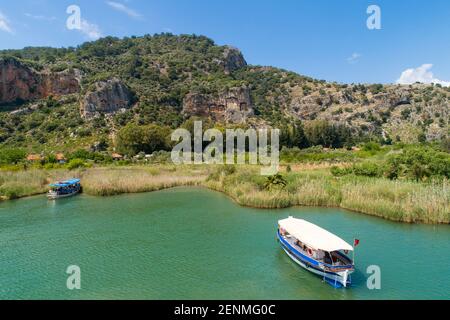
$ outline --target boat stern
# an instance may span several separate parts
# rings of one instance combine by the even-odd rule
[[[346,288],[352,285],[351,275],[353,272],[353,270],[344,270],[346,271],[339,272],[333,275],[328,275],[324,276],[324,281],[326,282],[335,288]]]
[[[47,198],[50,200],[54,200],[57,199],[58,195],[56,191],[50,190],[47,194]]]

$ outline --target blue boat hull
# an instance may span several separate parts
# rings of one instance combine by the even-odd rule
[[[351,278],[350,274],[354,271],[352,270],[344,270],[340,272],[332,272],[324,270],[323,264],[303,254],[297,250],[282,237],[278,231],[277,236],[279,241],[283,249],[290,258],[299,265],[305,269],[323,278],[324,282],[325,281],[334,287],[337,288],[347,287],[351,285]]]

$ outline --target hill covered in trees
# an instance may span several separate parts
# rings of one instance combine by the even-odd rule
[[[277,68],[248,65],[240,51],[228,46],[219,46],[204,36],[159,34],[120,39],[109,37],[86,43],[76,48],[29,48],[0,51],[0,148],[18,147],[37,152],[73,151],[81,147],[99,151],[118,148],[131,154],[141,151],[149,152],[171,147],[166,137],[170,130],[182,126],[189,128],[195,118],[204,118],[209,127],[254,127],[271,126],[282,130],[281,145],[289,147],[307,147],[318,145],[337,148],[354,145],[362,141],[374,140],[383,143],[441,141],[448,140],[450,89],[435,85],[416,84],[412,85],[346,84],[332,83],[303,76]],[[127,143],[131,137],[137,137],[139,148],[133,148]]]

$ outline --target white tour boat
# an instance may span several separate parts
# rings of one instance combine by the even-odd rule
[[[335,287],[348,287],[351,283],[351,275],[354,271],[354,263],[346,254],[354,249],[352,246],[337,236],[322,228],[304,220],[290,217],[278,222],[278,239],[283,249],[292,260],[307,270],[322,277],[325,281]],[[355,239],[354,245],[357,245],[360,241]]]

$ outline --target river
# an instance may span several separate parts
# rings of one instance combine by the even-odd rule
[[[54,202],[48,201],[42,196],[0,203],[0,299],[450,299],[450,226],[414,225],[389,222],[378,218],[331,208],[294,208],[279,210],[264,210],[240,207],[223,194],[197,188],[178,188],[152,193],[124,195],[105,198],[83,195]],[[308,220],[325,228],[351,243],[354,237],[362,240],[356,250],[356,271],[351,289],[335,289],[316,276],[302,269],[289,259],[276,242],[277,221],[290,215]],[[67,268],[73,264],[80,268],[81,290],[70,290],[66,288]],[[367,266],[378,265],[381,271],[381,290],[370,290],[367,286]]]

